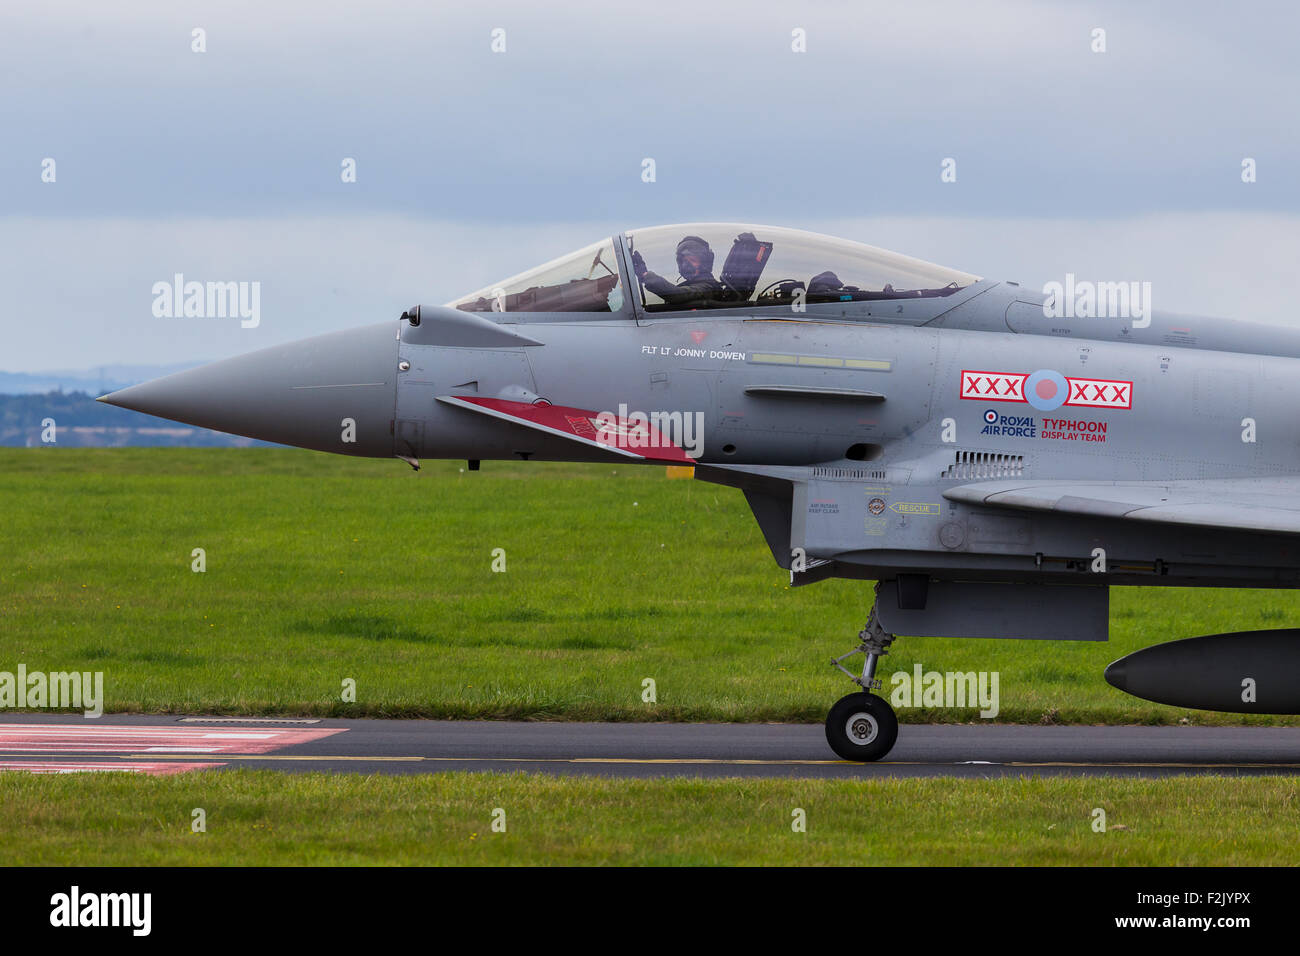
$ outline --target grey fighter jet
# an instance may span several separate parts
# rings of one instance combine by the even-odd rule
[[[800,586],[835,576],[875,581],[875,599],[857,647],[833,662],[860,688],[833,706],[825,726],[830,747],[847,760],[878,760],[895,742],[898,724],[874,671],[896,635],[1102,641],[1108,637],[1108,586],[1298,587],[1300,575],[1300,332],[1256,323],[1143,314],[1122,284],[1040,291],[966,274],[866,245],[783,228],[710,223],[640,229],[613,237],[440,306],[416,305],[392,320],[258,351],[114,392],[102,401],[190,424],[316,450],[375,457],[469,459],[652,462],[694,466],[694,478],[741,490],[778,565]],[[1194,707],[1257,713],[1300,713],[1300,633],[1266,631],[1205,637],[1148,648],[1111,665],[1106,679],[1137,696]],[[860,674],[843,666],[857,652],[865,656]]]

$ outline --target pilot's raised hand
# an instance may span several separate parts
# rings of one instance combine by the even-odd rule
[[[643,258],[639,251],[633,251],[632,256],[632,263],[634,273],[638,279],[643,279],[648,270]]]

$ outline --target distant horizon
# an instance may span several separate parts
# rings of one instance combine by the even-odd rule
[[[206,364],[210,360],[203,359],[191,361],[162,364],[139,364],[135,365],[115,364],[78,369],[54,369],[29,372],[0,370],[0,395],[22,395],[85,391],[96,395],[176,372]]]

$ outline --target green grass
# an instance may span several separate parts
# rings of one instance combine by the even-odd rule
[[[98,774],[67,777],[0,774],[0,833],[9,865],[664,864],[1056,865],[1297,865],[1300,857],[1293,826],[1300,799],[1296,777],[1142,779],[1058,778],[871,780],[620,779],[459,773],[401,776],[298,774],[243,770],[156,777]],[[191,832],[193,809],[205,810],[207,832]],[[1094,808],[1106,810],[1107,832],[1093,832]],[[792,832],[792,810],[806,813],[806,833]],[[494,809],[504,809],[506,831],[492,832]]]
[[[794,590],[772,560],[739,492],[699,482],[668,480],[659,467],[487,463],[475,474],[458,462],[431,462],[418,475],[397,461],[367,461],[286,449],[0,449],[0,670],[103,670],[108,710],[523,718],[821,721],[830,702],[853,688],[825,662],[853,646],[871,600],[870,584],[836,580]],[[1300,595],[1286,591],[1113,589],[1110,645],[919,638],[901,639],[882,663],[882,677],[922,662],[926,670],[1000,671],[1001,722],[1294,723],[1291,719],[1211,715],[1144,703],[1108,687],[1100,676],[1106,663],[1141,646],[1196,634],[1281,626],[1300,619]],[[903,710],[903,721],[971,720],[974,710]],[[206,549],[207,573],[191,573],[191,550]],[[641,702],[644,678],[657,682],[658,704]],[[340,701],[343,679],[356,680],[357,703]],[[506,550],[507,572],[491,572],[493,548]]]

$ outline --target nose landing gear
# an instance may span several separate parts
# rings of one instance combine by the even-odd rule
[[[866,625],[859,635],[860,643],[857,648],[830,662],[862,688],[863,692],[850,694],[840,699],[830,710],[825,727],[827,740],[832,750],[843,759],[864,762],[881,759],[891,750],[897,738],[898,724],[893,710],[886,700],[869,692],[881,688],[881,682],[875,676],[878,659],[888,653],[887,647],[896,639],[881,626],[874,603]],[[857,653],[865,655],[862,676],[856,676],[842,665],[841,661]]]

